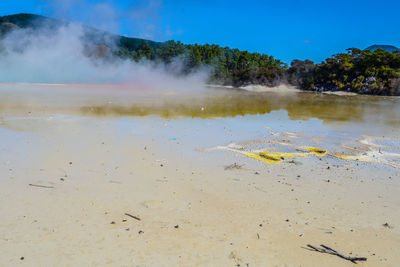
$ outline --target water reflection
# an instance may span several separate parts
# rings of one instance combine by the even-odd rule
[[[372,96],[342,96],[313,93],[287,93],[283,94],[272,92],[256,93],[233,90],[232,91],[209,96],[190,97],[188,98],[176,96],[164,99],[162,103],[156,104],[143,102],[130,105],[115,105],[111,104],[101,105],[85,106],[80,109],[82,113],[86,115],[107,116],[138,116],[157,115],[166,118],[188,117],[199,118],[231,117],[238,116],[243,116],[249,114],[264,114],[276,110],[286,110],[291,120],[306,120],[312,118],[316,118],[321,120],[325,123],[334,122],[344,122],[351,121],[358,122],[379,121],[384,124],[392,126],[400,126],[400,98],[388,98]]]
[[[326,123],[359,122],[365,124],[371,123],[396,127],[400,127],[400,98],[392,97],[364,96],[343,96],[306,92],[287,92],[283,90],[267,92],[254,92],[234,89],[218,88],[208,88],[192,90],[170,91],[141,90],[137,88],[130,88],[126,86],[110,85],[88,86],[78,85],[0,84],[0,111],[3,115],[11,113],[15,114],[40,113],[76,114],[92,116],[140,116],[157,115],[163,118],[178,118],[182,117],[203,118],[230,117],[269,113],[276,110],[286,110],[290,119],[295,120],[307,120],[313,118],[319,119]]]

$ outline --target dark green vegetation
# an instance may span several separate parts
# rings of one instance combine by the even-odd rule
[[[250,53],[246,51],[241,51],[237,49],[231,49],[227,47],[221,47],[217,45],[200,45],[196,44],[192,45],[186,45],[179,42],[171,41],[167,41],[157,48],[153,50],[145,43],[139,47],[136,51],[129,51],[122,47],[119,52],[124,56],[129,57],[135,60],[139,60],[144,56],[150,59],[168,64],[172,64],[174,60],[179,59],[182,65],[182,73],[189,73],[204,67],[210,68],[211,73],[210,82],[238,86],[242,86],[252,84],[261,84],[271,86],[277,85],[285,74],[285,64],[271,56],[254,53]]]
[[[317,64],[307,60],[303,61],[296,60],[292,62],[291,66],[288,70],[289,82],[298,85],[301,89],[317,91],[348,91],[363,94],[386,95],[400,95],[400,51],[390,52],[380,49],[375,50],[374,52],[352,48],[348,49],[348,53],[343,53],[337,54],[321,63]]]
[[[400,53],[396,47],[390,46],[371,46],[367,50],[349,49],[347,53],[337,54],[319,64],[315,64],[311,61],[294,60],[289,67],[283,62],[265,54],[253,53],[216,45],[184,44],[178,41],[157,42],[136,38],[130,38],[113,34],[87,27],[84,27],[84,33],[82,39],[85,45],[85,55],[93,56],[110,60],[116,56],[135,61],[149,60],[157,64],[163,63],[167,65],[173,75],[185,75],[204,68],[210,71],[210,83],[238,86],[254,84],[273,86],[283,83],[287,83],[298,86],[302,89],[316,91],[347,91],[365,94],[392,95],[400,95]],[[30,14],[18,14],[9,16],[0,17],[0,32],[3,36],[14,29],[22,28],[27,29],[40,29],[45,28],[51,31],[68,23],[44,17]]]

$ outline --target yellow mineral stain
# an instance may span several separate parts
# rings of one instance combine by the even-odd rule
[[[249,157],[257,159],[262,160],[269,163],[278,163],[282,161],[282,159],[276,157],[272,157],[267,155],[263,155],[260,153],[254,153],[242,152],[241,154],[245,155]]]
[[[261,151],[263,152],[248,152],[230,149],[229,150],[242,154],[249,157],[264,161],[265,162],[273,164],[282,162],[285,158],[300,157],[306,157],[312,155],[323,156],[327,154],[326,150],[319,149],[317,148],[307,147],[306,149],[310,151],[310,152],[297,153],[277,152]]]
[[[303,148],[310,152],[296,152],[292,153],[284,152],[260,151],[245,151],[224,147],[219,147],[219,149],[224,149],[244,155],[248,157],[256,159],[261,160],[267,163],[274,164],[279,163],[285,160],[285,158],[302,157],[306,157],[310,156],[315,155],[319,157],[322,157],[328,154],[328,151],[323,149],[312,147],[307,147]],[[331,155],[335,157],[346,160],[384,164],[396,167],[395,165],[391,163],[369,158],[347,155],[341,155]]]
[[[324,156],[329,152],[327,151],[322,149],[311,147],[306,147],[307,150],[311,152],[311,154],[314,154],[318,156]]]
[[[259,152],[258,154],[261,156],[269,157],[274,158],[278,158],[293,157],[293,154],[291,153],[275,152]]]

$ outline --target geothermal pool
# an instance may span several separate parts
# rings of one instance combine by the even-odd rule
[[[237,265],[261,266],[278,264],[314,266],[347,264],[343,259],[306,250],[304,246],[325,244],[347,255],[367,257],[371,266],[383,264],[394,267],[400,260],[396,249],[400,244],[399,188],[400,130],[400,98],[322,94],[290,90],[258,92],[227,88],[216,88],[153,90],[125,85],[60,85],[38,84],[0,84],[0,175],[0,211],[3,215],[0,225],[0,265],[52,265],[56,264],[87,265]],[[125,213],[137,216],[140,220],[133,219]]]

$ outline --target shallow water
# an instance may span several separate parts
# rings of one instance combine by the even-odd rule
[[[272,91],[268,92],[251,92],[238,89],[204,88],[198,90],[176,91],[158,91],[144,90],[126,85],[52,85],[30,84],[0,84],[0,106],[1,110],[13,108],[18,109],[42,110],[61,113],[78,112],[85,115],[104,116],[142,116],[155,115],[165,118],[177,118],[181,117],[204,118],[230,117],[270,113],[271,111],[284,110],[288,113],[289,118],[293,120],[306,120],[314,118],[321,120],[326,124],[355,123],[362,124],[395,128],[400,127],[400,98],[396,97],[362,96],[344,96],[307,92]]]
[[[400,145],[398,137],[400,133],[400,98],[355,95],[349,96],[304,92],[289,91],[275,92],[254,92],[235,89],[217,88],[203,88],[198,91],[153,91],[143,90],[125,85],[54,85],[29,84],[0,84],[0,108],[2,126],[17,131],[34,131],[53,128],[56,123],[65,123],[86,118],[102,121],[112,120],[118,129],[129,132],[142,130],[144,135],[156,133],[158,140],[164,136],[178,140],[191,139],[186,142],[191,149],[203,149],[215,146],[223,146],[231,143],[244,144],[244,148],[251,150],[257,149],[281,152],[292,152],[302,146],[320,147],[334,153],[352,155],[355,150],[365,152],[371,149],[398,154]],[[277,144],[265,146],[265,140],[291,140],[293,148],[281,147]],[[366,135],[375,143],[363,144]],[[202,136],[194,141],[193,136]],[[370,157],[381,156],[375,154]]]

